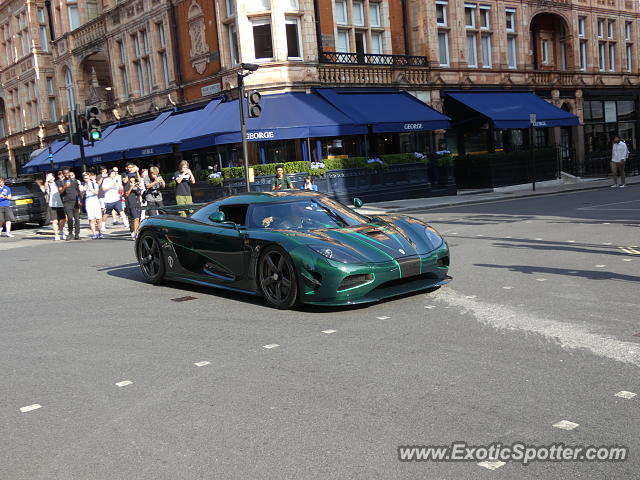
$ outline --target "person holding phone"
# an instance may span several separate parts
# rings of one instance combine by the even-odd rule
[[[63,206],[67,219],[68,234],[66,238],[67,241],[73,239],[80,240],[80,209],[81,191],[79,182],[71,176],[71,171],[69,167],[62,168],[63,180],[56,182],[62,200]]]

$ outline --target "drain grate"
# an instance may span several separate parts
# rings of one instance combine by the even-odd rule
[[[189,296],[186,296],[182,297],[172,298],[171,301],[178,302],[183,302],[193,300],[197,299],[195,298],[197,297]]]

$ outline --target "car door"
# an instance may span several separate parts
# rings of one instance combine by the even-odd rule
[[[246,282],[249,257],[250,252],[247,244],[244,226],[233,223],[215,223],[203,217],[194,227],[191,233],[193,249],[202,256],[203,263],[202,274],[210,281],[223,284],[227,284],[236,288],[243,288]]]

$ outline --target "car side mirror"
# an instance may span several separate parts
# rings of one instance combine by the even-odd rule
[[[353,204],[356,208],[360,208],[364,205],[363,204],[362,200],[356,197],[356,198],[353,199]]]
[[[208,217],[211,222],[217,223],[221,223],[225,222],[225,216],[224,212],[220,211],[212,213],[209,217]]]

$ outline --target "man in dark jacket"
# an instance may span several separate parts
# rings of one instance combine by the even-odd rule
[[[81,191],[79,182],[74,178],[71,177],[71,172],[69,167],[64,167],[62,171],[63,173],[63,179],[56,182],[57,187],[60,194],[67,219],[68,233],[66,240],[72,240],[72,234],[75,240],[80,240],[80,211]]]

